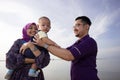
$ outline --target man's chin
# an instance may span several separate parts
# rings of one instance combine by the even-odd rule
[[[74,35],[77,37],[79,37],[79,34]]]

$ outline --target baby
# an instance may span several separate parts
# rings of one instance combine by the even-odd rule
[[[39,39],[43,40],[43,42],[47,43],[45,44],[53,45],[59,47],[57,44],[48,38],[47,34],[51,28],[51,23],[49,18],[44,16],[42,17],[40,17],[38,21],[38,33],[37,34],[39,35]],[[38,72],[36,71],[37,69],[37,67],[35,63],[33,65],[32,63],[31,69],[29,71],[28,75],[33,77],[37,77],[38,76]]]

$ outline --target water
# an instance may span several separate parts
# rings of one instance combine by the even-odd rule
[[[45,78],[47,80],[70,80],[70,62],[61,60],[51,60],[50,64],[45,68],[42,70],[44,70]]]
[[[51,60],[50,64],[46,67],[43,69],[45,77],[46,80],[70,80],[70,62],[62,60]],[[100,78],[100,80],[120,80],[120,59],[98,59],[97,61],[98,75]],[[0,61],[0,80],[5,80],[4,77],[4,76],[7,71],[7,69],[5,67],[5,61]]]
[[[70,70],[70,62],[62,60],[51,60],[49,65],[43,69],[44,74],[45,78],[45,80],[70,80],[70,72],[69,74]],[[3,60],[1,61],[0,62],[0,80],[5,80],[4,77],[4,76],[7,71],[6,67],[5,66],[5,61]]]
[[[112,59],[106,58],[108,59],[103,59],[97,60],[98,70],[98,74],[101,80],[120,80],[120,59],[116,58],[110,58]]]

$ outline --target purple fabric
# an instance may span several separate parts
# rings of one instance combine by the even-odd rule
[[[23,56],[20,52],[19,54],[19,50],[22,44],[23,44],[23,40],[21,39],[17,39],[19,40],[16,40],[6,55],[6,67],[9,69],[13,69],[14,71],[11,78],[8,80],[44,80],[44,76],[42,70],[41,71],[39,74],[40,75],[36,78],[30,77],[28,76],[28,72],[31,66],[31,64],[25,64],[24,61],[25,58],[24,55]],[[35,58],[35,61],[37,65],[38,69],[44,68],[45,67],[49,64],[50,60],[50,56],[47,50],[41,47],[37,48],[40,49],[41,53],[39,56]]]
[[[22,32],[23,36],[23,40],[27,41],[27,43],[30,39],[30,36],[27,35],[27,30],[30,26],[30,25],[34,24],[32,25],[37,25],[34,23],[29,23],[23,28]]]
[[[79,40],[76,42],[71,46],[67,48],[67,49],[71,51],[72,54],[75,58],[76,59],[72,61],[71,68],[71,80],[99,80],[98,76],[97,75],[96,62],[97,50],[97,46],[96,41],[92,38],[88,36],[90,35],[88,35],[84,37],[80,40]]]
[[[11,78],[8,80],[45,80],[44,77],[42,69],[41,71],[38,76],[39,77],[29,77],[28,74],[29,68],[32,66],[28,64],[29,65],[23,65],[25,66],[19,69],[16,69],[13,73]]]

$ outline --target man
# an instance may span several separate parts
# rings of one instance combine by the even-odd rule
[[[91,24],[91,22],[89,18],[85,16],[79,16],[81,17],[77,17],[75,20],[74,30],[75,36],[79,38],[74,44],[69,47],[65,49],[66,48],[61,48],[46,44],[40,40],[39,41],[38,36],[36,36],[34,41],[40,46],[44,47],[45,48],[49,51],[54,55],[65,60],[70,61],[72,62],[71,67],[71,80],[99,80],[98,76],[97,75],[96,63],[97,49],[97,45],[95,40],[89,36],[89,31]]]

